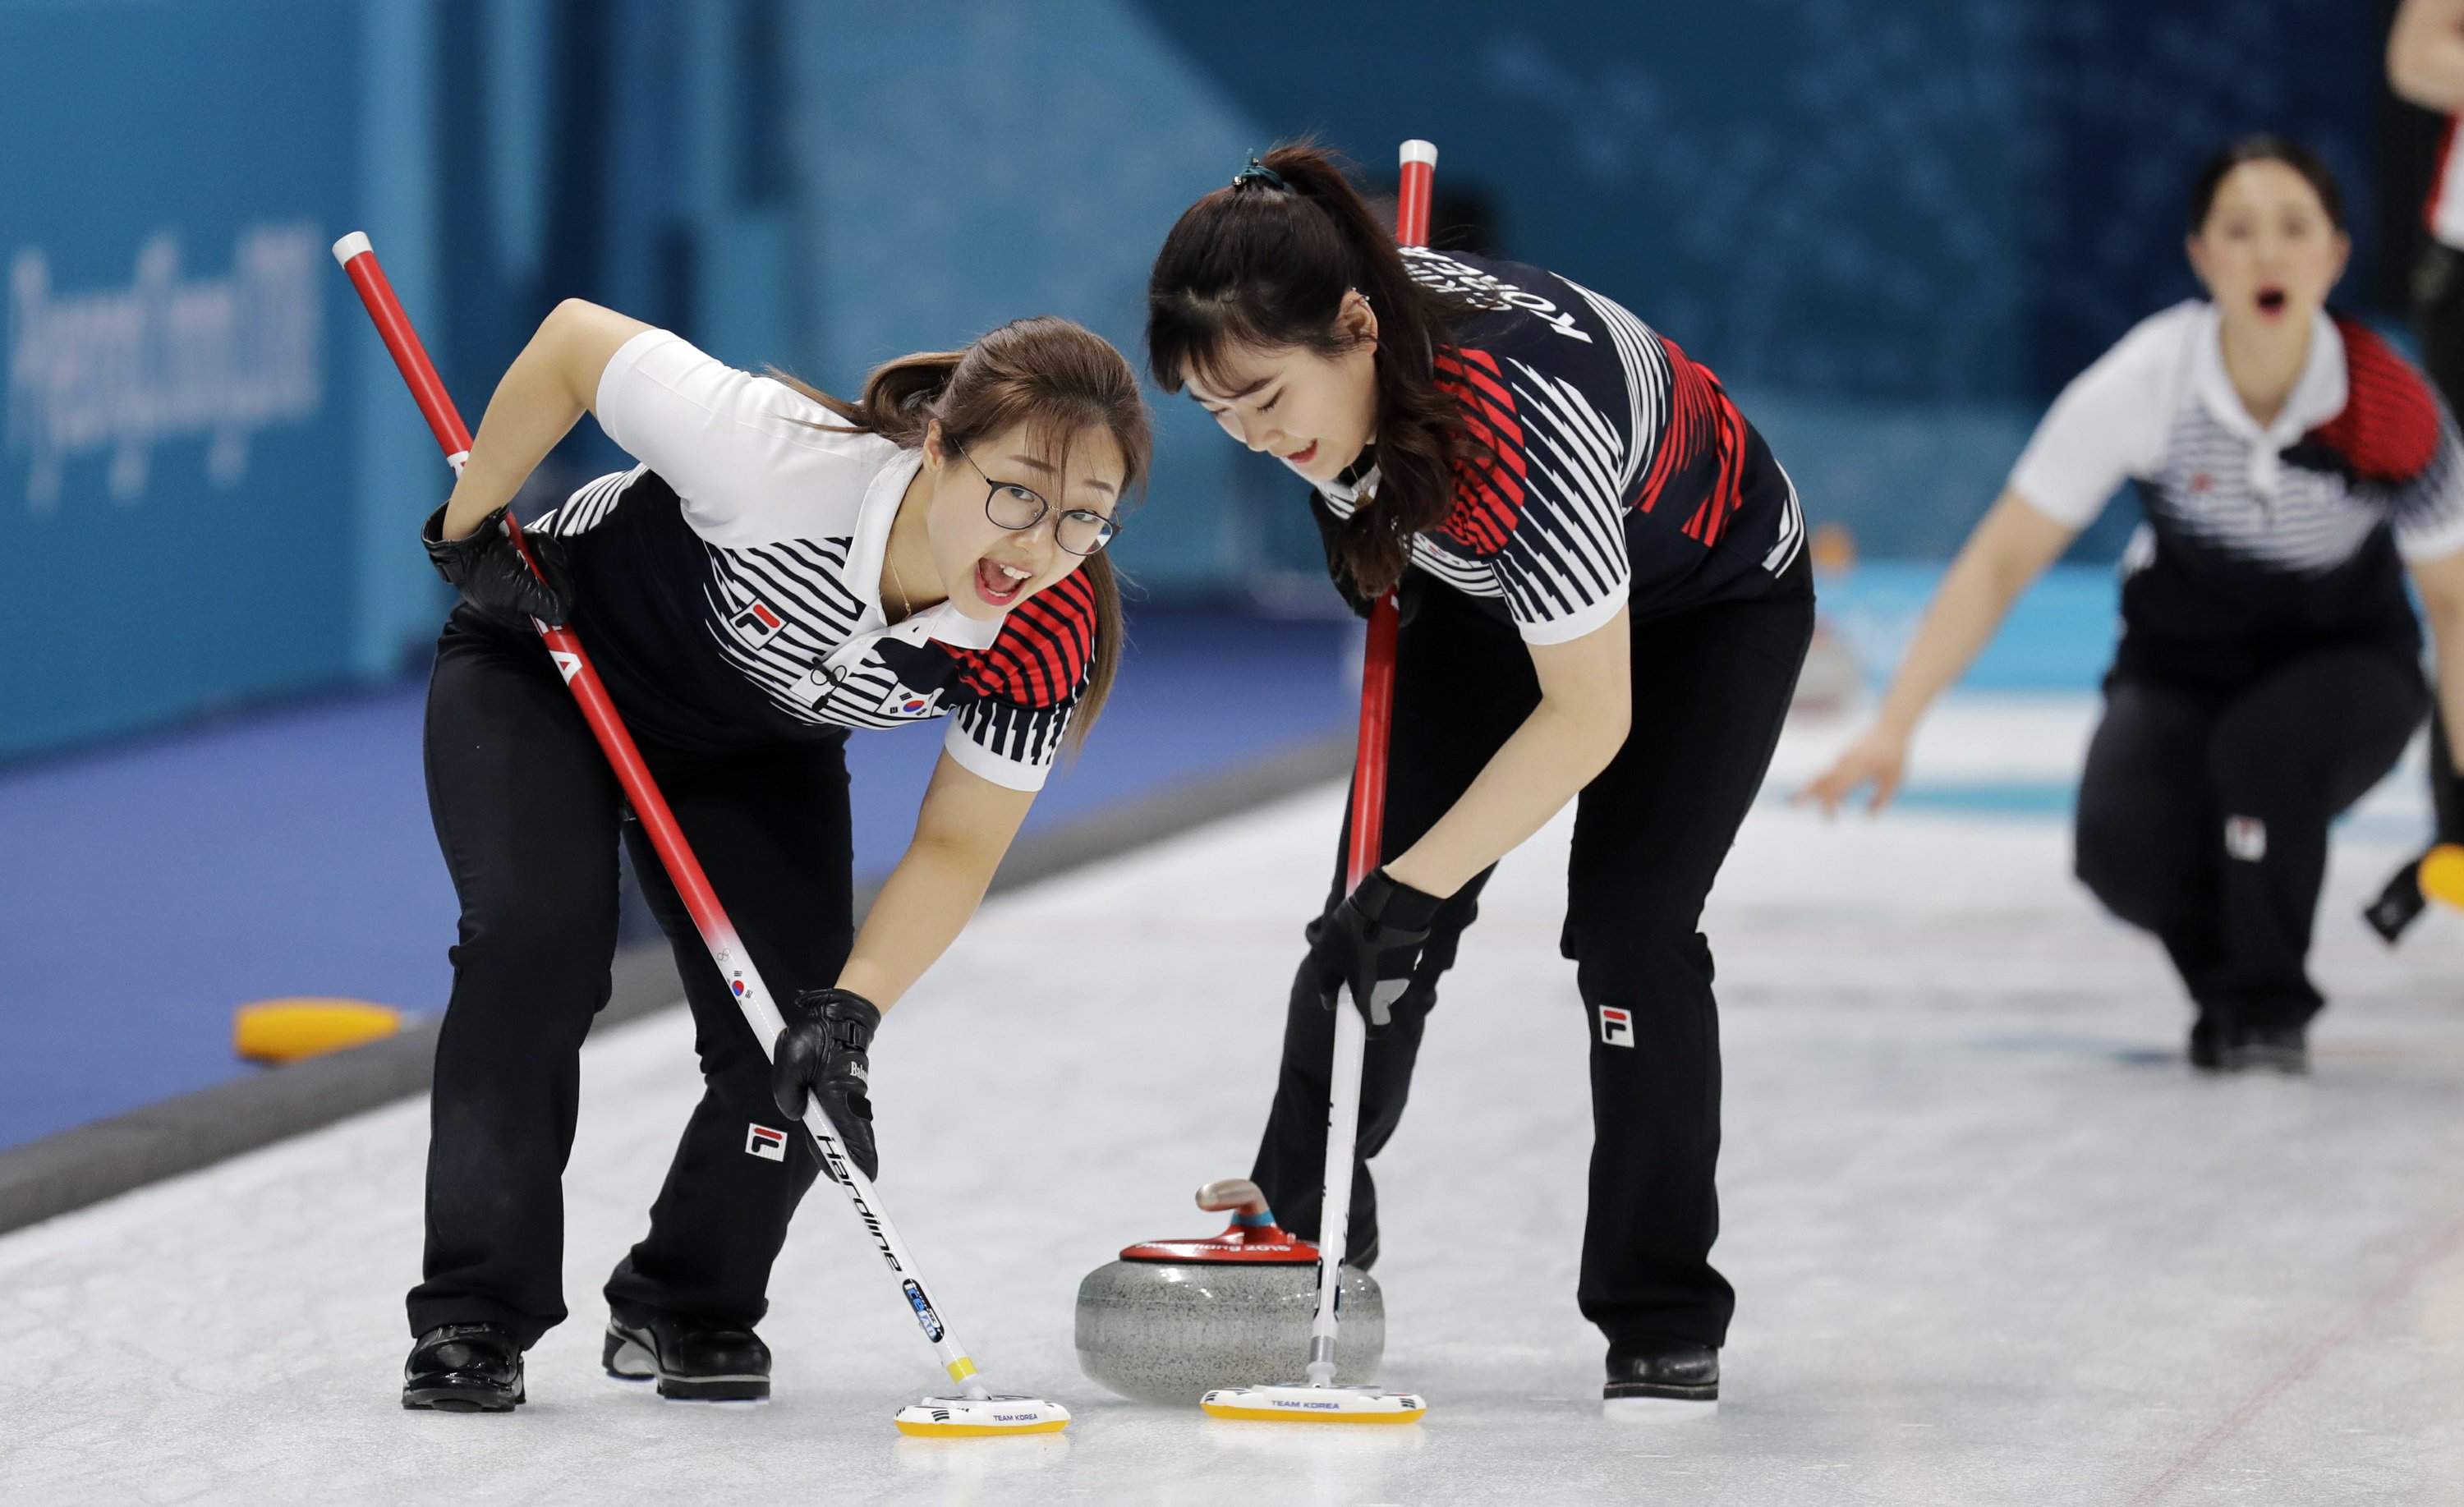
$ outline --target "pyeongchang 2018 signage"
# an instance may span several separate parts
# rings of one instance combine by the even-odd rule
[[[232,249],[227,275],[187,276],[180,239],[167,230],[152,236],[135,252],[133,277],[122,286],[74,290],[55,287],[49,259],[40,246],[17,249],[9,268],[6,451],[22,477],[25,507],[39,514],[59,507],[67,465],[84,456],[106,456],[107,493],[121,505],[144,499],[160,446],[175,440],[202,441],[204,474],[214,488],[229,491],[247,482],[251,441],[262,429],[314,421],[323,404],[323,236],[311,223],[244,228]]]
[[[369,216],[371,18],[394,13],[376,0],[0,0],[0,764],[220,710],[352,682],[363,556],[410,572],[418,553],[369,536],[359,511],[363,482],[350,293],[324,251],[325,240]]]

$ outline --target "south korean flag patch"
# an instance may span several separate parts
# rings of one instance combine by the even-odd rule
[[[784,1163],[786,1136],[783,1131],[758,1124],[749,1124],[745,1148],[748,1154],[757,1158]]]
[[[940,690],[917,691],[894,683],[879,704],[879,711],[890,716],[924,719],[938,714]]]
[[[1597,1008],[1599,1033],[1602,1044],[1631,1049],[1634,1045],[1631,1013],[1624,1008],[1603,1006]]]

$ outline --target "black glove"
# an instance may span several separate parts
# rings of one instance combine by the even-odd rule
[[[1305,968],[1313,973],[1323,1004],[1335,1009],[1337,994],[1348,990],[1374,1037],[1391,1024],[1393,1004],[1406,991],[1441,899],[1398,883],[1379,867],[1364,879],[1357,888],[1307,928],[1311,950]]]
[[[544,532],[526,532],[523,538],[546,578],[544,581],[525,562],[506,528],[506,509],[501,507],[484,516],[471,535],[450,541],[440,536],[446,508],[440,506],[422,528],[422,541],[437,573],[486,617],[520,631],[530,631],[534,619],[561,627],[569,619],[571,592],[561,542]]]
[[[849,991],[832,989],[802,991],[783,1013],[786,1024],[774,1046],[772,1086],[777,1105],[790,1120],[802,1123],[808,1095],[822,1106],[849,1156],[869,1180],[877,1176],[878,1160],[869,1099],[869,1048],[880,1020],[878,1009]],[[824,1171],[837,1181],[825,1160]]]

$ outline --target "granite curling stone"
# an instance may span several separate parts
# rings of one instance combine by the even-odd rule
[[[1193,1407],[1211,1389],[1299,1377],[1309,1355],[1309,1331],[1316,1306],[1317,1249],[1277,1227],[1259,1189],[1245,1178],[1208,1184],[1197,1196],[1200,1210],[1234,1210],[1234,1224],[1213,1238],[1151,1241],[1123,1249],[1121,1258],[1094,1270],[1081,1283],[1076,1303],[1075,1343],[1084,1374],[1122,1396],[1141,1401]],[[1381,1291],[1370,1274],[1348,1265],[1343,1270],[1336,1383],[1353,1386],[1374,1381],[1383,1354],[1384,1320]]]

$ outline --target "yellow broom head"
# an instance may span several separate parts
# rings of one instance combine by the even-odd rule
[[[2464,846],[2451,843],[2442,843],[2433,847],[2421,861],[2418,870],[2418,883],[2424,895],[2454,907],[2464,908]]]
[[[1014,1395],[996,1395],[979,1398],[928,1397],[899,1412],[893,1421],[900,1432],[911,1437],[941,1438],[994,1437],[1058,1432],[1066,1428],[1071,1417],[1065,1406],[1042,1399]]]

